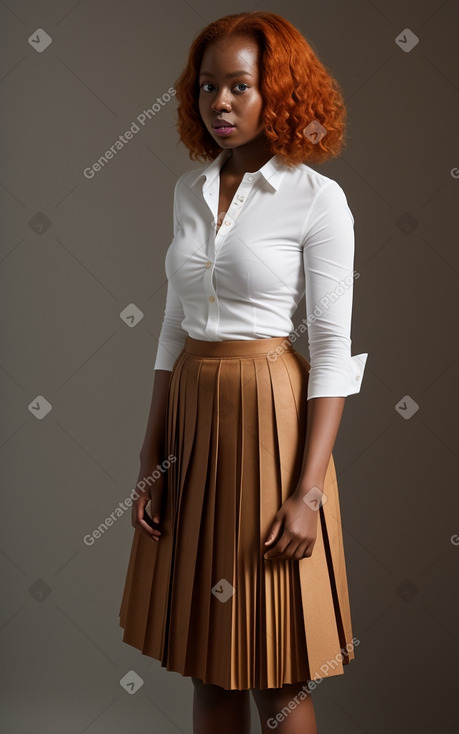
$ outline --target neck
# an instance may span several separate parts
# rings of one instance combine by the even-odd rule
[[[267,142],[258,143],[257,147],[241,146],[231,149],[230,154],[223,165],[225,172],[235,176],[241,176],[248,172],[256,172],[268,161],[274,156]]]

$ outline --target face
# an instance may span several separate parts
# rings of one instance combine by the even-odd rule
[[[263,102],[259,86],[259,50],[256,42],[245,36],[234,36],[213,42],[207,47],[201,63],[199,81],[199,111],[206,128],[221,148],[232,148],[255,143],[264,138],[262,115]],[[216,121],[220,118],[233,127],[224,127],[219,130],[215,125],[223,126]]]

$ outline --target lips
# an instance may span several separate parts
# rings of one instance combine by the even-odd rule
[[[212,121],[212,126],[214,129],[225,128],[230,128],[234,127],[234,125],[227,121],[219,119],[213,122]]]

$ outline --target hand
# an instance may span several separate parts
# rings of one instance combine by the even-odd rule
[[[142,464],[140,469],[136,487],[136,491],[139,497],[133,500],[131,514],[131,524],[136,529],[144,536],[157,542],[161,535],[160,523],[161,521],[161,509],[162,497],[165,486],[166,473],[160,472],[160,476],[153,480],[151,476],[158,466],[149,461],[148,465]],[[146,510],[146,506],[150,501],[150,513]],[[145,482],[147,477],[150,477],[149,483]]]
[[[317,535],[317,522],[319,514],[318,509],[313,509],[303,501],[303,495],[299,496],[294,494],[286,500],[278,511],[268,533],[265,546],[273,545],[264,555],[264,559],[283,559],[298,560],[311,556]]]

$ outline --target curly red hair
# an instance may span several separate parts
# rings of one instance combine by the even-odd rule
[[[199,75],[202,58],[208,45],[218,39],[236,35],[245,35],[257,42],[260,52],[260,92],[263,98],[264,132],[271,145],[273,155],[278,154],[287,165],[295,165],[302,162],[322,162],[338,156],[344,146],[346,110],[339,84],[317,57],[300,31],[280,15],[270,12],[254,11],[225,16],[211,23],[200,32],[191,45],[187,64],[174,85],[178,99],[177,118],[177,129],[181,140],[188,149],[191,160],[213,161],[222,150],[207,131],[201,117],[198,106],[199,92]],[[312,142],[303,131],[314,121],[318,121],[327,131],[317,142]]]

